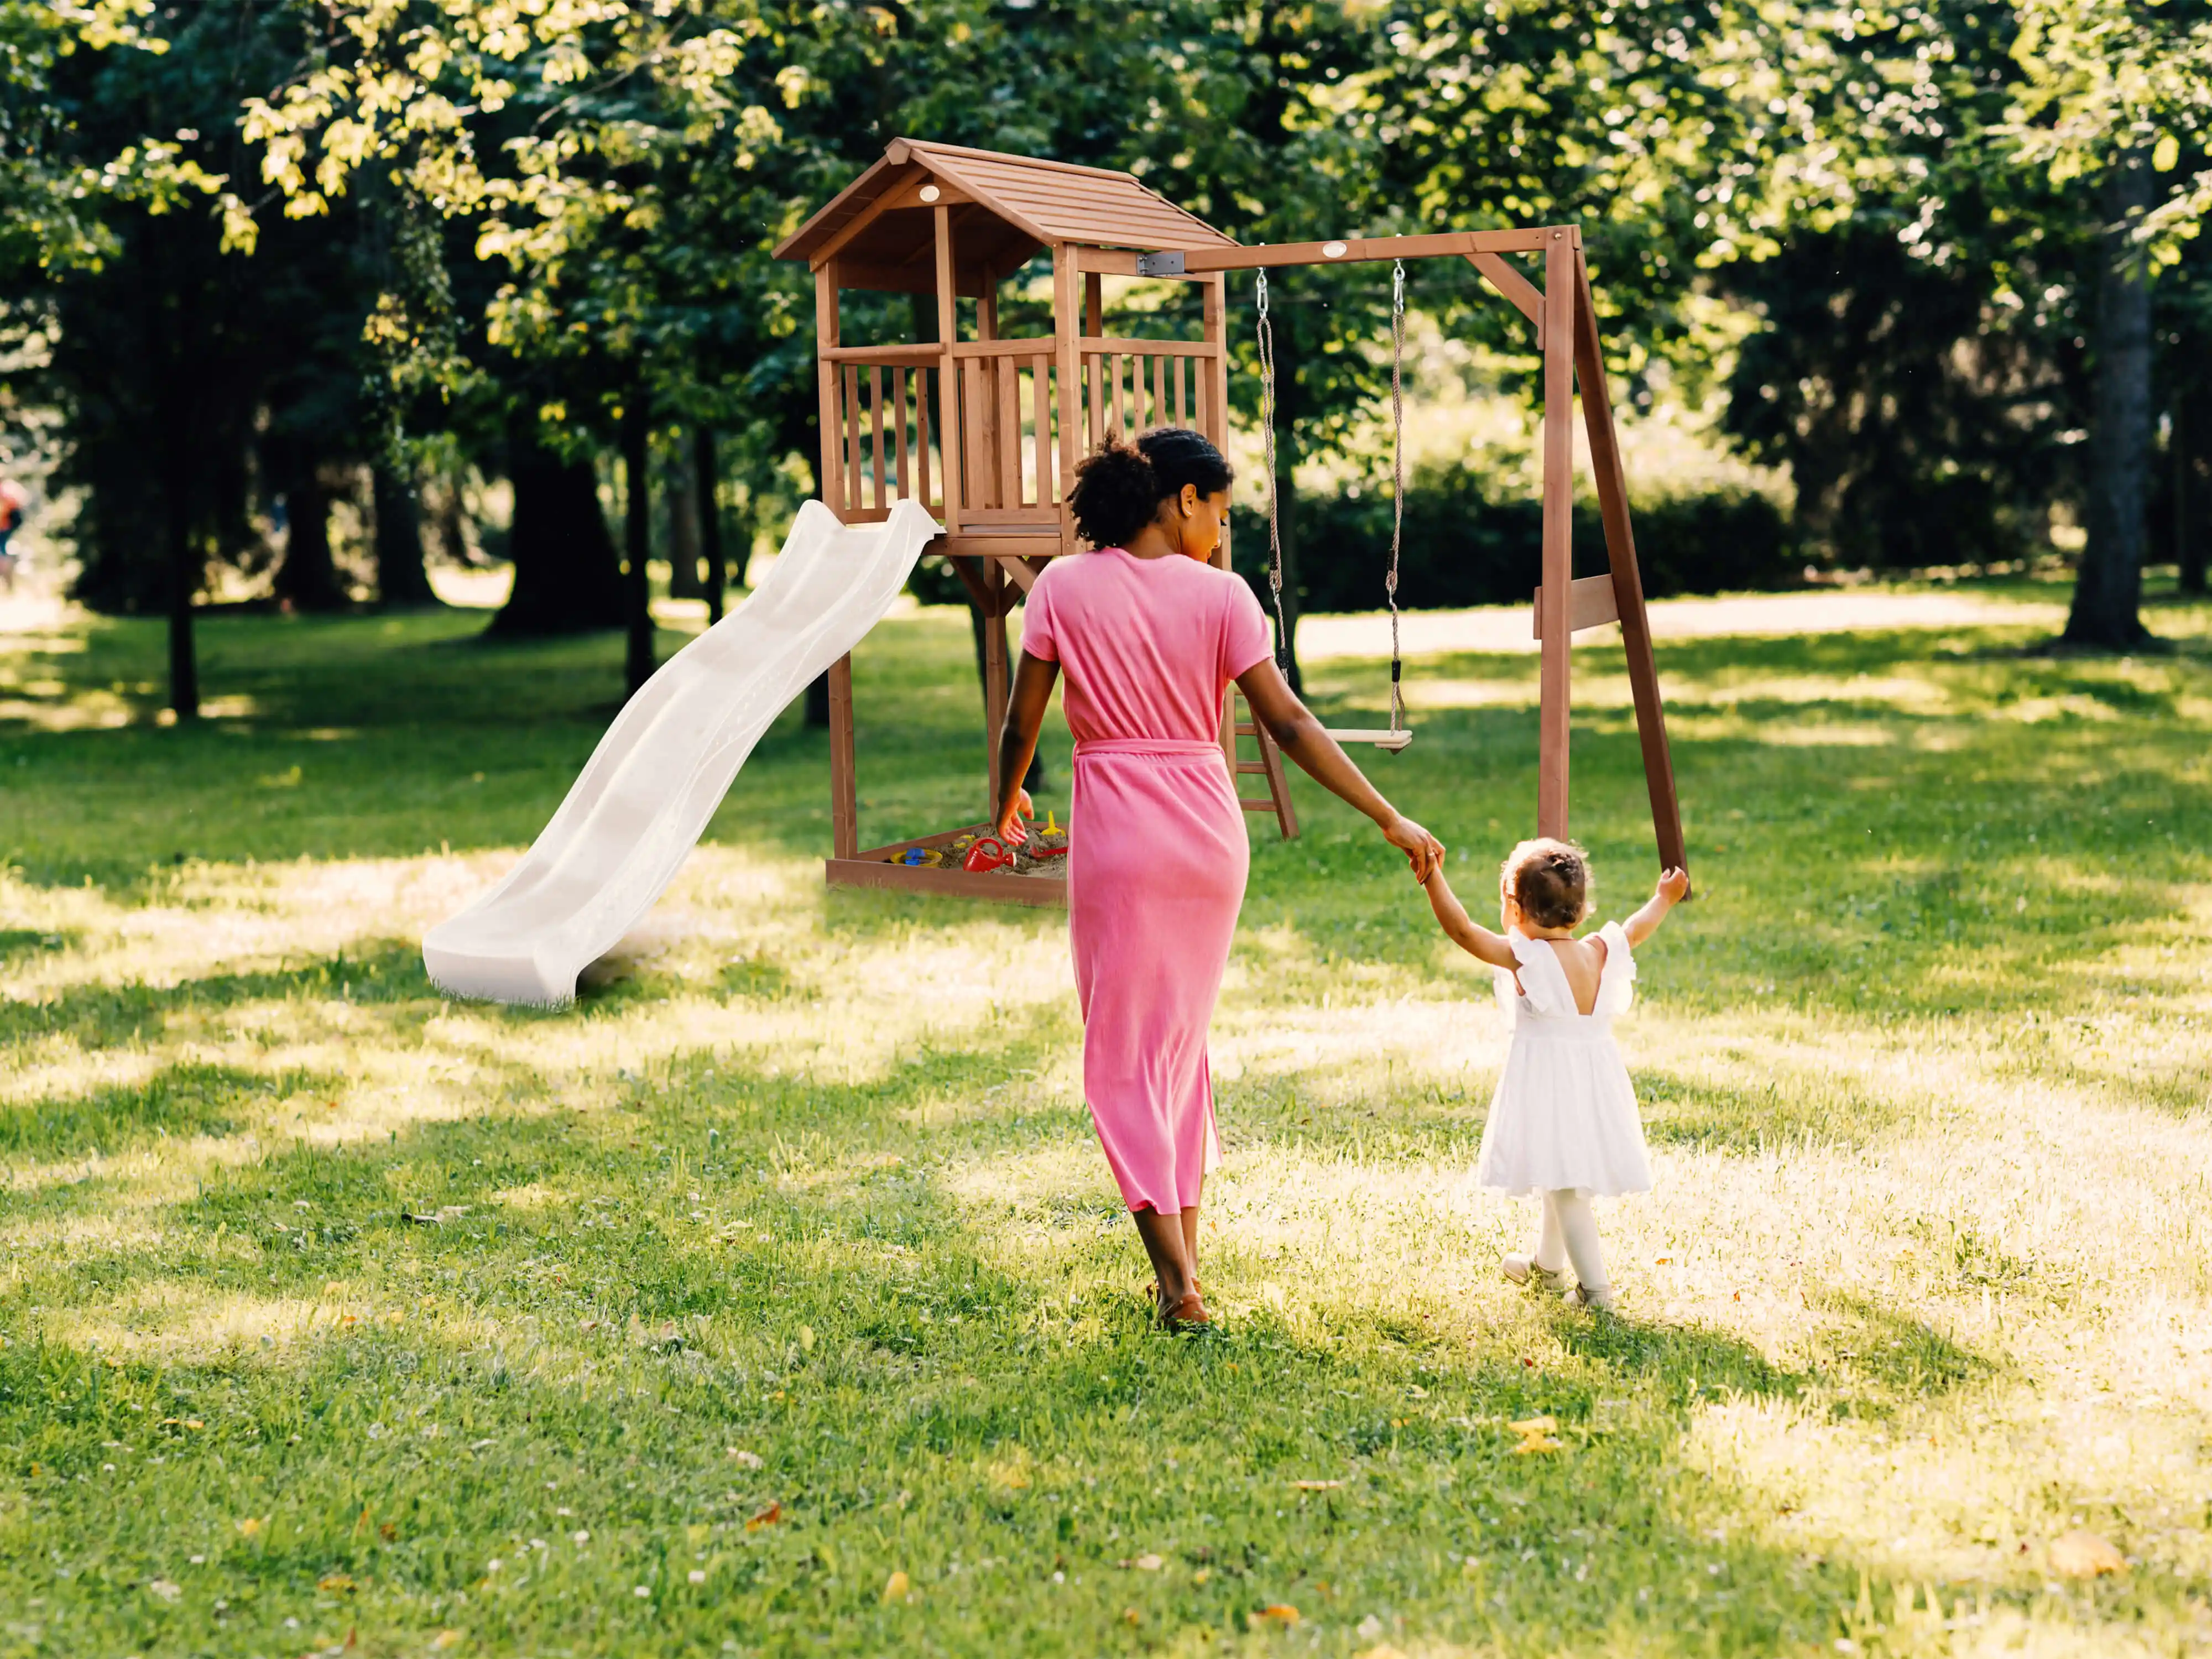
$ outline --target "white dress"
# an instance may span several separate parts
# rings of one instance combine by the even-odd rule
[[[1590,1196],[1650,1191],[1652,1180],[1632,1084],[1612,1035],[1612,1021],[1631,1004],[1635,968],[1630,944],[1620,923],[1609,922],[1600,932],[1607,949],[1593,1012],[1580,1014],[1564,969],[1551,945],[1514,932],[1506,935],[1520,963],[1518,990],[1512,972],[1497,970],[1497,995],[1512,1025],[1508,1059],[1492,1104],[1479,1152],[1478,1180],[1482,1186],[1516,1194],[1571,1188]]]

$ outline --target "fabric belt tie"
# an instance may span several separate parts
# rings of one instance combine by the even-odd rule
[[[1218,761],[1224,753],[1218,742],[1143,738],[1122,738],[1119,739],[1085,739],[1077,741],[1073,752],[1076,760],[1099,756],[1137,755],[1171,757],[1211,757]]]

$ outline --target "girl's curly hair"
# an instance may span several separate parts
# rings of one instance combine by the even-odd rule
[[[1553,838],[1543,837],[1523,841],[1515,847],[1500,866],[1500,896],[1516,901],[1523,916],[1539,927],[1575,927],[1590,913],[1594,886],[1587,852],[1577,845]]]
[[[1068,499],[1079,535],[1094,548],[1122,547],[1154,518],[1163,500],[1179,495],[1185,483],[1194,485],[1201,497],[1227,489],[1233,480],[1233,471],[1216,447],[1200,433],[1184,428],[1158,428],[1140,434],[1133,445],[1112,435],[1079,464]]]

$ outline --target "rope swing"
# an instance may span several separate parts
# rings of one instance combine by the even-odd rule
[[[1395,754],[1409,745],[1414,734],[1405,725],[1398,590],[1401,553],[1404,489],[1402,362],[1405,341],[1405,274],[1402,261],[1394,261],[1391,323],[1391,382],[1393,426],[1393,520],[1385,591],[1391,626],[1389,726],[1386,730],[1325,728],[1338,743],[1370,743]],[[1261,382],[1260,413],[1264,434],[1269,544],[1269,586],[1275,615],[1277,665],[1288,675],[1291,641],[1283,606],[1283,568],[1277,483],[1275,415],[1277,402],[1275,357],[1267,272],[1262,267],[1256,273],[1257,343]]]

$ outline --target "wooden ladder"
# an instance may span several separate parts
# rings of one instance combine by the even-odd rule
[[[1232,684],[1224,699],[1223,748],[1231,772],[1231,787],[1237,793],[1240,805],[1246,812],[1273,812],[1283,839],[1295,839],[1299,829],[1288,789],[1279,748],[1253,716],[1240,691]],[[1244,795],[1242,779],[1249,775],[1266,778],[1266,795]],[[1247,761],[1240,757],[1239,741],[1248,738],[1254,743],[1259,758]]]

